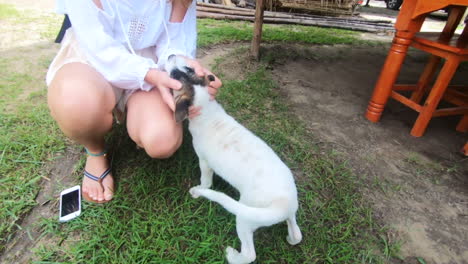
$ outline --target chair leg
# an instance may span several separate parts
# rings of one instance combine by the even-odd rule
[[[429,85],[428,85],[431,80],[434,76],[441,59],[442,58],[432,55],[431,55],[428,62],[425,67],[423,72],[419,80],[418,81],[416,90],[413,92],[410,99],[414,102],[419,104],[421,100],[424,95],[424,94],[428,92]]]
[[[468,114],[466,115],[464,115],[458,124],[456,128],[457,131],[462,132],[468,132]]]
[[[468,141],[464,146],[462,150],[462,153],[466,156],[468,156]]]
[[[413,36],[410,36],[404,32],[397,32],[393,40],[392,48],[391,47],[374,89],[372,96],[367,108],[366,115],[365,113],[366,118],[372,122],[377,122],[379,121],[385,106],[390,96],[395,82],[397,78],[406,55]]]
[[[411,131],[411,136],[419,137],[423,135],[431,118],[439,103],[453,76],[454,75],[459,64],[459,59],[455,56],[448,58],[443,66],[435,83],[419,114],[419,115]]]

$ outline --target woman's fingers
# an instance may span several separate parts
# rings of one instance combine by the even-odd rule
[[[214,81],[211,81],[210,83],[210,87],[215,88],[213,89],[217,89],[221,87],[222,85],[222,83],[220,79],[210,71],[206,69],[203,69],[205,75],[212,75],[214,77]]]
[[[210,94],[210,98],[212,101],[215,97],[218,91],[218,89],[216,89],[210,86],[209,88],[208,86],[208,93]]]
[[[210,75],[211,75],[214,77],[214,81],[212,81],[209,83],[208,92],[210,94],[210,98],[212,101],[215,97],[218,91],[218,90],[222,85],[222,83],[218,77],[209,71],[205,69],[205,74]]]
[[[171,78],[167,75],[167,79],[163,81],[161,85],[158,86],[163,100],[169,107],[172,111],[175,111],[175,104],[172,92],[171,93],[170,89],[179,90],[183,87],[181,82]]]
[[[175,111],[175,104],[172,93],[170,92],[170,88],[165,86],[159,86],[158,88],[161,94],[163,100],[169,107],[172,111]]]
[[[210,75],[214,76],[215,80],[211,82],[210,81],[210,86],[211,86],[216,89],[220,88],[222,85],[222,83],[219,78],[210,71],[202,66],[197,60],[195,60],[185,57],[186,59],[187,65],[192,68],[193,68],[197,76],[203,76]]]
[[[160,92],[161,96],[163,100],[168,106],[172,111],[175,111],[175,104],[172,93],[171,94],[171,89],[178,90],[182,89],[182,84],[180,81],[170,78],[169,73],[165,72],[154,69],[150,69],[145,77],[145,80],[157,88]]]
[[[190,107],[189,108],[189,118],[191,119],[201,114],[201,107],[196,107],[192,106]]]
[[[182,84],[180,81],[170,78],[169,76],[167,80],[165,83],[165,85],[169,88],[176,90],[180,90],[182,88]]]
[[[194,69],[196,75],[200,77],[204,76],[205,74],[205,70],[202,66],[198,61],[192,59],[186,58],[187,64],[190,67]]]
[[[197,76],[201,77],[205,75],[203,71],[203,67],[198,63],[196,63],[193,68],[194,68],[194,70]]]
[[[218,89],[222,86],[222,82],[221,81],[217,76],[213,75],[215,78],[215,80],[211,82],[210,83],[210,87],[212,87],[216,89]]]

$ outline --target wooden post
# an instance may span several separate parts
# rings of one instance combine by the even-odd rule
[[[261,39],[262,31],[264,8],[264,0],[257,0],[256,7],[255,15],[254,28],[252,44],[251,50],[251,54],[254,58],[259,59],[259,52]]]

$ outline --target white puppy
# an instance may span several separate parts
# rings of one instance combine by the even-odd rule
[[[201,106],[202,110],[200,115],[190,120],[189,129],[192,135],[194,148],[199,158],[199,164],[201,172],[201,184],[190,189],[191,195],[195,198],[202,196],[218,203],[230,212],[236,215],[236,225],[237,233],[241,242],[241,253],[229,246],[226,250],[226,256],[229,263],[249,263],[254,261],[256,257],[253,239],[253,232],[260,227],[273,225],[283,221],[287,221],[288,229],[287,241],[292,245],[298,244],[302,238],[301,232],[296,222],[296,212],[298,208],[297,192],[292,173],[289,169],[266,143],[252,133],[227,114],[221,106],[214,100],[210,100],[207,88],[208,81],[213,80],[213,76],[208,76],[206,80],[195,76],[193,69],[187,67],[183,57],[171,56],[166,67],[172,78],[179,80],[183,83],[183,88],[175,93],[176,108],[175,117],[178,123],[187,117],[189,105]],[[212,186],[213,171],[240,192],[240,201],[235,200],[223,193],[208,189]]]

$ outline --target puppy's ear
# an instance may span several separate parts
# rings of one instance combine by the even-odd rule
[[[178,124],[187,118],[188,118],[189,111],[188,109],[191,103],[189,99],[187,98],[183,99],[182,97],[180,100],[176,102],[176,106],[174,114],[175,119]]]
[[[189,112],[188,108],[192,105],[193,99],[193,87],[184,84],[181,90],[173,90],[176,107],[175,109],[174,116],[177,123],[181,122],[187,118]]]

